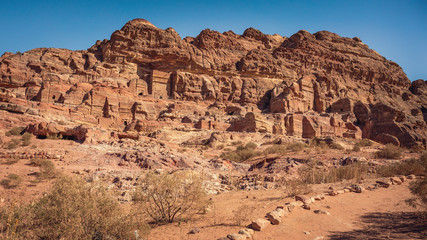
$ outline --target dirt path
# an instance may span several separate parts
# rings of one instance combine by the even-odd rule
[[[382,188],[372,191],[366,191],[360,194],[354,193],[348,193],[332,197],[327,196],[324,200],[313,203],[310,210],[305,210],[299,207],[294,210],[291,214],[285,217],[280,225],[272,225],[262,232],[256,232],[254,236],[255,240],[272,239],[325,239],[427,239],[427,224],[414,209],[408,206],[404,201],[411,196],[408,187],[408,181],[401,185],[392,185],[389,189]],[[232,199],[230,195],[215,199],[217,206],[224,207],[222,215],[223,223],[213,223],[209,216],[190,223],[172,224],[153,229],[149,239],[217,239],[231,233],[236,233],[242,227],[234,226],[230,218],[230,212],[227,208],[232,208],[242,200],[236,195]],[[252,210],[251,219],[257,218],[274,209],[275,204],[282,201],[265,201],[265,199],[277,199],[277,193],[271,192],[251,192],[249,198],[253,204],[258,203],[258,208]],[[188,234],[188,229],[199,227],[201,233],[195,234]],[[313,213],[317,209],[327,210],[331,215]],[[262,193],[254,200],[254,195]],[[244,191],[239,194],[246,194]],[[248,207],[252,206],[248,203]]]

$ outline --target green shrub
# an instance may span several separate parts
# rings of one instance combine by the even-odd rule
[[[377,158],[390,159],[398,159],[400,158],[402,153],[402,149],[399,147],[392,144],[386,144],[383,148],[375,153],[375,154]]]
[[[223,152],[220,157],[228,160],[238,162],[242,162],[251,158],[257,155],[258,153],[258,152],[252,149],[247,149],[243,147],[244,148],[239,148],[234,151]]]
[[[140,186],[135,193],[134,200],[143,204],[148,215],[157,223],[161,223],[172,222],[178,218],[191,215],[201,211],[205,208],[207,203],[206,199],[206,195],[204,191],[202,178],[197,174],[187,171],[181,171],[171,174],[159,174],[149,173],[146,177],[142,179]]]
[[[17,136],[19,135],[24,131],[25,127],[15,127],[9,130],[9,131],[4,134],[7,136]]]
[[[43,179],[51,179],[57,177],[58,173],[59,174],[55,167],[55,166],[52,161],[48,160],[44,160],[43,162],[42,160],[39,166],[40,171],[37,176],[38,178]]]
[[[134,216],[123,209],[118,202],[104,186],[100,186],[95,183],[89,184],[82,180],[76,178],[62,177],[55,183],[51,192],[36,203],[32,209],[34,216],[32,225],[37,227],[34,230],[35,235],[41,239],[134,239],[134,230],[142,229],[143,225]]]
[[[255,149],[259,146],[258,145],[252,142],[248,142],[245,146],[246,149]]]
[[[20,185],[21,181],[22,183],[22,179],[19,175],[15,174],[9,174],[7,177],[7,179],[3,179],[0,183],[4,188],[9,188],[7,189],[15,188]]]

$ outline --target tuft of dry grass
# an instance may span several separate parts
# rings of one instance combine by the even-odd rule
[[[368,165],[359,163],[355,163],[345,166],[340,166],[332,168],[333,169],[318,168],[315,166],[307,166],[300,169],[299,172],[301,178],[304,183],[312,184],[329,183],[336,182],[344,180],[352,180],[350,179],[359,180],[365,178],[368,174]]]
[[[19,175],[15,174],[9,174],[6,178],[1,181],[0,182],[0,186],[1,184],[4,188],[9,189],[15,188],[19,186],[21,184],[22,180],[22,179]]]
[[[402,149],[399,147],[392,144],[386,144],[383,148],[375,153],[375,155],[377,158],[390,159],[400,159],[402,153]]]

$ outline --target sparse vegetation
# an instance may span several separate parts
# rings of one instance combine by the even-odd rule
[[[255,150],[258,146],[254,143],[250,142],[245,145],[246,146],[240,145],[238,145],[234,151],[233,151],[229,149],[224,149],[224,151],[221,155],[220,157],[223,158],[233,161],[238,162],[242,162],[258,154],[259,153]]]
[[[28,133],[24,133],[22,136],[21,140],[22,142],[22,146],[29,146],[31,144],[31,140],[33,136],[32,134]]]
[[[399,147],[392,144],[386,144],[381,150],[377,151],[375,155],[376,155],[377,158],[390,159],[398,159],[400,158],[402,153],[402,149]]]
[[[423,168],[423,172],[419,174],[425,176],[421,179],[419,179],[415,181],[410,184],[410,191],[415,196],[407,201],[410,205],[415,207],[418,206],[422,207],[426,212],[427,210],[427,152],[423,152],[418,160],[418,162]]]
[[[404,161],[391,164],[384,165],[377,168],[377,174],[384,177],[390,177],[398,175],[408,175],[412,174],[417,175],[421,175],[425,174],[427,166],[427,162],[422,162],[420,157],[420,159],[409,159]]]
[[[11,140],[7,145],[7,149],[14,149],[18,147],[20,143],[20,139],[11,139]]]
[[[13,127],[13,128],[9,130],[9,131],[4,134],[7,136],[16,136],[21,135],[21,134],[24,130],[26,128],[22,127]]]
[[[18,187],[22,181],[22,179],[19,175],[15,174],[10,174],[5,178],[7,179],[3,179],[0,183],[3,187],[9,189]]]
[[[283,183],[284,189],[285,197],[293,197],[297,195],[306,194],[310,193],[312,190],[310,186],[306,183],[301,180],[297,179],[298,180],[290,180],[286,181]]]
[[[327,146],[331,149],[344,150],[344,148],[341,144],[337,143],[331,143],[331,144]]]
[[[250,220],[251,213],[252,213],[255,208],[255,207],[247,205],[241,205],[240,207],[233,211],[233,221],[236,226],[244,226],[244,224]]]
[[[143,229],[143,224],[137,221],[134,215],[128,213],[122,209],[117,201],[106,188],[95,183],[89,184],[80,179],[64,177],[58,180],[55,184],[52,191],[46,196],[40,199],[32,208],[33,218],[32,225],[35,226],[34,233],[39,239],[134,239],[133,231],[139,229]],[[140,231],[141,234],[146,231]]]
[[[326,169],[321,167],[319,168],[315,166],[309,166],[301,168],[299,172],[302,180],[305,183],[311,184],[328,183],[336,182],[344,180],[350,180],[352,179],[359,180],[365,177],[368,173],[368,166],[365,164],[356,163],[345,166],[341,166],[334,168],[330,169]]]
[[[48,160],[45,160],[41,162],[39,166],[40,171],[37,176],[40,179],[51,179],[57,177],[58,173],[59,174],[55,167],[55,166],[52,161]]]
[[[204,209],[207,203],[202,184],[202,179],[199,175],[192,172],[185,171],[181,171],[170,174],[155,174],[149,173],[146,177],[142,179],[141,184],[134,197],[134,200],[143,204],[147,214],[157,223],[161,223],[172,222],[177,219],[186,216],[187,217]]]
[[[296,142],[294,143],[292,143],[284,145],[273,145],[265,149],[263,153],[266,155],[271,154],[285,154],[289,152],[297,152],[302,151],[305,147],[306,149],[307,145],[302,143]]]
[[[0,162],[0,164],[8,165],[12,165],[20,161],[20,159],[18,158],[12,158],[8,159],[4,161]]]
[[[48,139],[55,140],[59,140],[63,139],[63,135],[59,133],[55,133],[57,134],[47,134],[46,137]]]
[[[286,154],[288,151],[286,146],[284,145],[275,145],[271,146],[265,149],[263,153],[266,155],[271,154]]]

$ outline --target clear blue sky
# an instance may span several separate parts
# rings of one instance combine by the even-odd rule
[[[172,27],[182,36],[196,36],[201,30],[208,28],[222,32],[230,30],[240,34],[248,27],[253,27],[269,34],[277,33],[284,36],[289,36],[304,28],[312,33],[322,30],[327,30],[348,37],[358,36],[365,43],[388,59],[395,61],[400,65],[411,80],[427,79],[427,0],[374,0],[368,1],[346,0],[330,1],[326,0],[298,1],[258,1],[254,0],[242,1],[188,1],[184,0],[168,1],[121,0],[51,1],[26,1],[0,0],[0,55],[4,52],[22,52],[39,47],[52,47],[74,49],[87,49],[99,39],[109,38],[113,31],[119,29],[128,21],[135,18],[145,18],[160,28]]]

